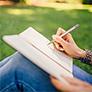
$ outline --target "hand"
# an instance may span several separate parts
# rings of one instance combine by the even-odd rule
[[[61,36],[65,31],[65,30],[61,28],[60,27],[57,31],[56,35],[53,36],[54,43],[56,48],[57,49],[61,51],[63,51],[69,55],[74,58],[85,57],[86,53],[86,52],[78,47],[73,39],[71,34],[70,33],[65,36],[62,38],[60,38],[60,34]]]
[[[64,77],[64,79],[71,85],[65,85],[65,84],[60,82],[60,81],[53,77],[51,77],[51,81],[54,86],[59,90],[65,92],[92,92],[92,85],[91,85],[87,83],[82,81],[75,78]]]

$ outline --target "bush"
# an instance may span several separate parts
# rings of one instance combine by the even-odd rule
[[[83,4],[92,4],[92,0],[83,0]]]
[[[14,2],[17,3],[25,3],[29,1],[30,2],[32,0],[9,0]]]
[[[15,3],[19,3],[21,1],[19,0],[9,0]]]

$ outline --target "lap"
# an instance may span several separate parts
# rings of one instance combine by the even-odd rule
[[[49,74],[48,74],[37,66],[30,61],[22,55],[21,54],[17,52],[18,53],[16,53],[13,55],[7,58],[3,61],[0,64],[1,65],[0,70],[1,74],[0,76],[1,78],[0,83],[1,81],[3,84],[4,85],[0,85],[3,88],[11,83],[15,81],[15,83],[17,83],[21,82],[29,87],[36,90],[40,92],[42,91],[46,92],[45,91],[51,92],[49,91],[57,92],[57,91],[51,83],[49,78]],[[81,69],[74,65],[73,68],[73,73],[74,77],[75,77],[88,82],[91,83],[92,81],[92,76],[87,73]],[[7,83],[3,83],[5,80],[6,82]],[[8,79],[8,81],[7,81],[7,79]]]
[[[2,80],[0,81],[2,81],[3,85],[0,86],[4,86],[2,88],[6,86],[11,83],[11,82],[16,81],[16,83],[22,82],[22,83],[35,90],[37,90],[37,92],[41,92],[42,91],[47,92],[47,91],[49,92],[54,91],[52,92],[57,92],[57,91],[51,83],[49,78],[49,74],[48,74],[44,71],[39,68],[39,67],[35,65],[22,55],[19,53],[14,53],[16,54],[12,55],[10,60],[8,61],[7,62],[5,65],[0,68],[1,75],[0,76]],[[7,80],[8,78],[8,83],[3,83],[6,79]]]

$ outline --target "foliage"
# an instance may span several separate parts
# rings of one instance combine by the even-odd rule
[[[19,3],[21,1],[19,0],[9,0],[14,2],[16,3]]]
[[[92,4],[92,0],[83,0],[83,4]]]

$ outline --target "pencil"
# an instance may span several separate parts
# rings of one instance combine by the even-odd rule
[[[73,31],[75,31],[73,30],[79,27],[79,24],[77,24],[71,28],[65,32],[65,33],[60,36],[61,38],[68,34],[69,33]],[[53,40],[49,42],[48,45],[54,42]]]

